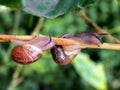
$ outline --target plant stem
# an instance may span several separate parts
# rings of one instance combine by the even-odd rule
[[[107,33],[95,23],[87,16],[85,12],[83,12],[81,17],[90,25],[95,28],[96,32],[99,33]],[[115,42],[116,43],[120,43],[120,41],[116,38],[109,34],[104,36],[111,40]]]
[[[32,35],[38,35],[43,26],[45,18],[41,18],[43,17],[39,18],[39,20],[35,28],[32,33]]]
[[[53,38],[55,41],[56,45],[76,45],[74,44],[78,45],[83,46],[86,48],[92,48],[103,49],[116,50],[120,50],[120,44],[115,44],[105,43],[98,45],[100,46],[96,45],[92,45],[81,41],[81,42],[76,41],[67,39],[57,38]]]
[[[14,90],[14,88],[23,80],[19,78],[19,74],[21,70],[22,66],[23,65],[17,65],[17,66],[13,74],[12,81],[11,79],[10,85],[9,85],[7,90]]]
[[[83,46],[87,48],[93,48],[104,49],[119,50],[120,50],[120,44],[115,44],[105,43],[98,45],[100,46],[94,45],[93,45],[80,41],[82,42],[78,41],[80,42],[74,40],[59,38],[53,37],[53,41],[54,40],[56,45],[78,45]],[[19,40],[30,40],[38,36],[26,36],[12,35],[0,35],[0,40],[7,42],[14,39]],[[42,36],[46,37],[43,35],[39,35],[39,37],[44,37]],[[45,36],[48,37],[50,36]]]
[[[12,35],[10,35],[0,34],[0,41],[3,42],[9,42],[11,40],[17,39],[18,40],[22,40],[27,41],[25,40],[30,40],[36,37],[37,36],[26,36],[28,35],[24,36]]]
[[[17,34],[19,30],[20,18],[20,11],[16,10],[15,13],[14,24],[13,25],[12,34]]]

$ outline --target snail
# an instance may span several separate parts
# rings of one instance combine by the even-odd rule
[[[75,58],[82,48],[86,48],[83,46],[75,45],[65,46],[55,45],[55,46],[51,48],[51,52],[53,59],[56,63],[61,65],[65,65],[69,63]],[[72,35],[74,34],[66,34],[61,37],[63,38],[70,39],[86,43],[96,45],[98,46],[103,43],[101,37],[101,35],[106,35],[106,33],[100,34],[93,32],[83,32],[83,33]]]
[[[15,40],[11,40],[11,42],[17,44],[17,45],[16,47],[12,49],[11,55],[14,61],[21,64],[28,64],[36,61],[42,56],[42,52],[46,50],[48,50],[54,46],[55,44],[52,38],[51,39],[51,35],[50,38],[45,36],[37,36],[35,39],[28,41]]]
[[[56,45],[53,47],[52,46],[51,52],[53,59],[56,63],[61,65],[65,65],[71,62],[76,56],[80,51],[82,47],[80,49],[80,46],[75,45],[71,46],[73,45],[69,46],[66,46]],[[73,48],[74,48],[74,49],[73,50]]]

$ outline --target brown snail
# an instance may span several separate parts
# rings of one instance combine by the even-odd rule
[[[75,58],[82,48],[86,48],[83,46],[74,45],[66,46],[61,46],[55,45],[55,46],[51,48],[51,53],[54,61],[59,64],[61,65],[65,65],[69,63]],[[100,34],[93,32],[83,32],[85,33],[75,34],[76,35],[71,34],[67,34],[62,36],[64,38],[70,39],[83,42],[86,43],[95,45],[100,46],[98,45],[103,43],[101,37],[101,35],[107,35],[105,34]]]
[[[45,36],[39,36],[34,39],[30,41],[24,41],[16,40],[12,40],[10,41],[14,43],[18,45],[14,48],[13,49],[11,53],[11,55],[14,61],[21,64],[28,64],[34,62],[39,59],[42,55],[42,51],[47,50],[48,50],[54,46],[55,44],[51,37],[50,38]]]
[[[53,59],[56,63],[61,65],[65,65],[71,62],[76,56],[80,51],[82,49],[78,46],[64,46],[66,47],[59,45],[54,45],[56,46],[52,47],[51,52]],[[72,48],[75,47],[74,49]],[[76,49],[75,50],[75,48],[76,48]],[[65,51],[65,49],[66,49],[66,50]]]

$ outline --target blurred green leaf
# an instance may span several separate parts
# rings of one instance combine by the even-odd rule
[[[120,26],[116,27],[115,27],[108,30],[108,31],[110,34],[119,33],[120,31]]]
[[[83,53],[81,53],[74,59],[72,63],[74,67],[80,76],[84,79],[91,85],[95,88],[99,90],[107,90],[107,86],[106,81],[107,83],[104,69],[104,66],[101,64],[100,63],[98,64],[95,63],[91,60],[90,59],[88,55]]]
[[[51,19],[63,14],[67,11],[73,2],[75,0],[22,0],[23,8],[25,11],[34,15],[48,17],[46,18],[51,18]]]
[[[0,5],[3,5],[14,8],[21,8],[21,0],[0,0]]]

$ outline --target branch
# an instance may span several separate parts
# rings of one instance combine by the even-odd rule
[[[74,40],[59,38],[53,37],[53,41],[54,40],[56,45],[64,45],[62,46],[67,45],[78,45],[83,46],[87,48],[92,48],[105,49],[116,50],[120,50],[120,44],[115,44],[105,43],[98,45],[100,46],[94,45],[93,45],[80,41],[82,42],[79,42]],[[0,41],[6,42],[10,42],[9,41],[14,39],[15,40],[23,40],[23,41],[35,39],[34,38],[38,36],[25,36],[11,35],[0,35]],[[43,36],[45,35],[38,35],[42,37]]]
[[[15,40],[13,39],[26,41],[28,40],[31,40],[37,36],[22,36],[14,35],[10,35],[0,34],[0,41],[5,42],[9,42],[11,40]]]
[[[95,28],[96,32],[99,33],[107,33],[95,23],[89,18],[87,16],[85,12],[83,12],[81,17],[90,25]],[[104,36],[111,40],[115,42],[116,43],[120,43],[120,41],[116,38],[109,34]]]

